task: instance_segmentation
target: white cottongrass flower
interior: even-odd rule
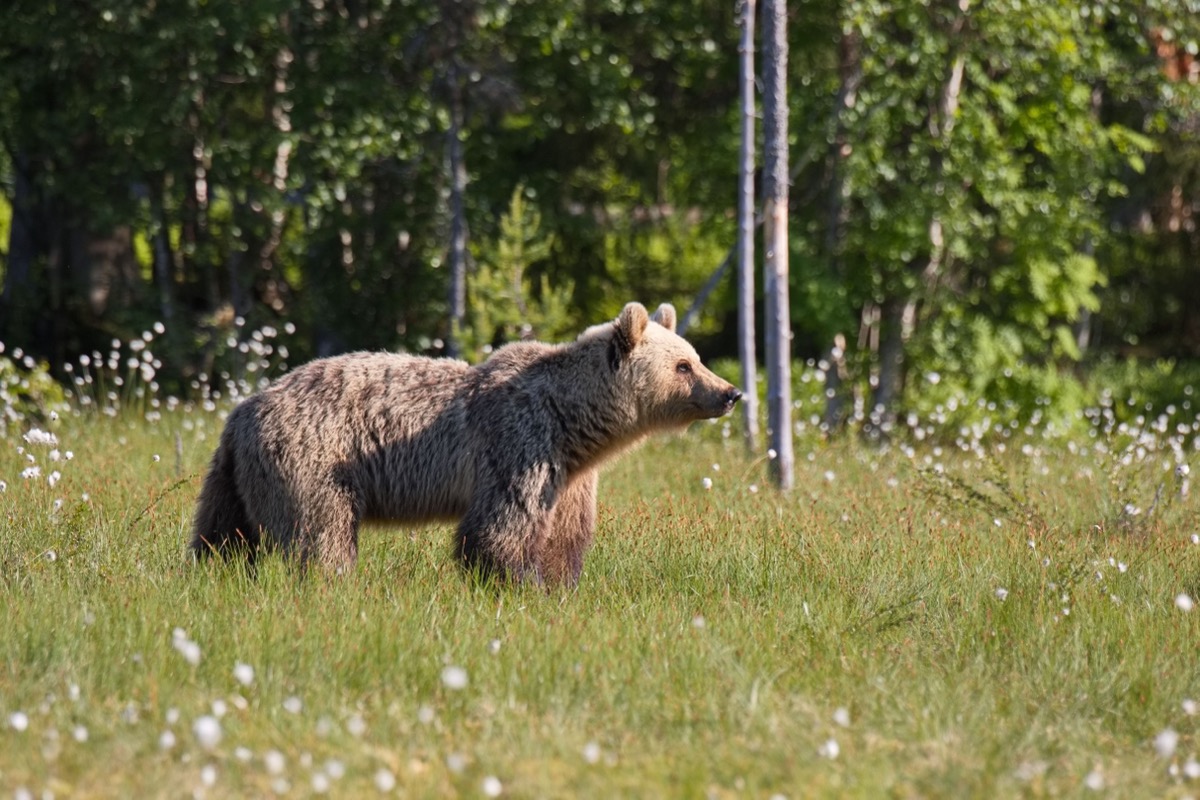
[[[488,775],[482,782],[481,788],[485,796],[490,797],[499,797],[503,791],[503,786],[501,782],[497,777]]]
[[[314,772],[311,777],[311,785],[314,792],[318,794],[323,794],[328,792],[331,786],[331,778],[322,772]]]
[[[177,723],[181,717],[180,711],[176,708],[172,707],[167,710],[165,714],[165,719],[168,725],[173,725]]]
[[[227,713],[228,707],[226,702],[222,699],[217,699],[212,701],[211,705],[212,715],[219,719],[223,717]]]
[[[840,747],[838,743],[835,739],[830,738],[819,747],[818,751],[818,755],[832,760],[838,758],[840,751]]]
[[[301,699],[294,695],[285,699],[282,704],[283,709],[290,713],[297,714],[301,712],[303,705]]]
[[[23,732],[27,730],[29,723],[29,719],[27,714],[21,711],[17,711],[10,714],[8,720],[10,727],[17,732]]]
[[[84,725],[77,725],[73,730],[72,735],[76,742],[81,743],[85,743],[89,737],[89,731]]]
[[[467,761],[465,756],[460,753],[454,752],[446,755],[446,763],[447,767],[452,773],[459,774],[466,768]]]
[[[1183,773],[1187,778],[1192,779],[1200,778],[1200,762],[1197,762],[1194,757],[1190,757],[1184,764],[1182,769]]]
[[[239,746],[234,750],[234,755],[237,760],[244,763],[249,763],[253,758],[253,752],[248,748],[244,746]]]
[[[165,751],[172,749],[176,743],[176,735],[170,730],[166,730],[159,736],[159,748]]]
[[[1158,733],[1154,740],[1154,747],[1159,756],[1163,758],[1170,758],[1174,753],[1179,741],[1179,734],[1173,729],[1168,727]]]
[[[0,493],[3,493],[7,491],[7,486],[8,486],[6,481],[0,480]]]
[[[1097,768],[1092,770],[1085,776],[1084,783],[1085,787],[1093,791],[1100,791],[1104,789],[1105,784],[1105,780],[1101,771]]]
[[[396,779],[393,773],[389,770],[385,768],[381,768],[374,774],[374,782],[376,787],[380,792],[385,793],[391,792],[396,787]]]
[[[494,655],[499,653],[502,645],[501,640],[497,639],[491,639],[488,644],[488,650],[490,654]]]
[[[200,646],[194,641],[188,638],[185,635],[174,638],[172,644],[175,649],[181,654],[188,663],[194,666],[199,664],[202,655]]]
[[[464,668],[457,666],[447,666],[442,670],[441,677],[442,682],[445,687],[451,690],[460,690],[465,688],[468,684],[468,675]]]
[[[1175,604],[1177,608],[1184,612],[1191,612],[1194,607],[1194,601],[1187,593],[1181,593],[1175,597]]]
[[[703,630],[706,626],[706,620],[704,616],[700,614],[696,614],[692,620],[692,625],[695,629],[699,630]]]
[[[52,489],[61,478],[61,473],[56,470],[50,473],[47,477],[47,482]]]
[[[751,484],[748,488],[749,492],[753,494],[757,493],[759,488],[757,484]]]
[[[338,780],[344,777],[346,769],[344,763],[335,759],[329,759],[325,765],[324,770],[327,775],[334,780]]]
[[[208,764],[201,768],[200,776],[201,782],[207,787],[211,787],[215,785],[217,780],[218,774],[216,766],[212,764]]]
[[[418,721],[426,725],[431,724],[435,718],[435,712],[433,708],[427,704],[422,704],[419,708],[417,714]]]
[[[28,443],[32,445],[56,446],[58,443],[56,436],[50,432],[44,431],[38,428],[35,428],[24,434],[23,439]]]
[[[583,748],[582,753],[584,760],[589,764],[595,764],[599,762],[602,755],[602,751],[598,743],[590,741]]]
[[[253,666],[243,663],[237,662],[233,670],[233,674],[238,683],[244,686],[249,686],[254,682],[255,672]]]
[[[1200,710],[1200,705],[1194,700],[1189,698],[1182,701],[1181,706],[1184,713],[1190,716],[1195,716]]]
[[[279,775],[284,772],[286,765],[286,758],[279,750],[271,749],[264,754],[263,759],[266,770],[273,775]]]
[[[24,469],[20,474],[23,479],[28,480],[40,477],[41,473],[40,467],[35,465]]]
[[[836,474],[830,470],[826,470],[823,475],[825,481],[829,483],[834,482],[836,478]]]
[[[702,479],[702,487],[706,490],[711,490],[713,483],[712,478],[706,477]]]
[[[851,723],[851,718],[849,710],[844,707],[838,707],[833,714],[833,719],[835,723],[842,727],[849,727]]]
[[[1005,600],[1009,594],[1009,590],[1004,587],[997,587],[994,593],[997,598],[1001,601]]]
[[[774,448],[770,448],[767,452],[767,456],[770,461],[776,459],[778,455],[777,452]]]
[[[1200,533],[1194,533],[1190,535],[1190,539],[1193,544],[1200,545]]]
[[[355,714],[347,720],[346,725],[347,731],[354,737],[359,738],[364,735],[367,729],[367,724],[361,715]]]
[[[159,454],[153,454],[152,459],[152,461],[156,463],[161,461],[161,457]]]
[[[210,750],[216,747],[222,736],[222,730],[220,722],[216,717],[205,715],[195,719],[192,727],[193,733],[200,745],[204,748]]]

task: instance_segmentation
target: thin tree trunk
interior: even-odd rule
[[[794,459],[792,441],[790,375],[791,340],[788,285],[788,113],[786,83],[787,69],[786,0],[767,0],[764,4],[764,199],[765,277],[766,320],[768,435],[776,457],[771,460],[771,475],[781,490],[790,490],[794,484]]]
[[[161,319],[170,330],[174,314],[172,291],[173,286],[170,244],[164,204],[164,176],[158,175],[153,180],[150,188],[151,212],[155,229],[154,238],[154,275],[158,290]]]
[[[463,99],[458,64],[452,64],[448,78],[449,108],[449,128],[447,132],[447,162],[451,179],[450,208],[451,221],[449,259],[450,280],[449,289],[449,307],[450,321],[446,352],[448,356],[459,357],[461,350],[460,336],[465,312],[467,256],[467,229],[465,215],[465,196],[467,177],[462,142],[464,119]]]
[[[755,453],[759,434],[758,412],[755,298],[755,187],[754,183],[756,122],[754,45],[756,0],[742,0],[741,17],[742,32],[740,48],[741,136],[738,207],[738,336],[743,392],[744,439],[748,452]]]

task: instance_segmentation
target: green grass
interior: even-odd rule
[[[1197,752],[1197,721],[1182,704],[1200,696],[1200,613],[1179,610],[1176,595],[1200,596],[1200,518],[1195,494],[1181,501],[1161,443],[1122,466],[1119,441],[1106,454],[1057,442],[1023,455],[1014,444],[984,459],[960,454],[800,442],[796,490],[785,498],[770,490],[763,461],[748,461],[719,425],[699,425],[683,437],[655,441],[611,468],[601,485],[599,533],[576,592],[473,586],[450,560],[449,528],[365,530],[357,571],[343,579],[299,578],[270,558],[255,580],[235,568],[186,566],[183,551],[199,481],[221,423],[212,413],[176,411],[152,425],[126,416],[65,417],[53,427],[72,460],[56,462],[15,435],[0,443],[0,681],[0,797],[21,790],[65,796],[308,796],[326,783],[334,796],[376,795],[376,773],[387,769],[403,796],[482,796],[485,777],[498,778],[507,797],[921,797],[1094,796],[1084,780],[1101,776],[1100,796],[1184,797],[1200,790],[1185,768]],[[195,719],[212,713],[223,703],[220,743],[206,751],[192,733]],[[177,626],[201,648],[194,666],[171,643]],[[1174,755],[1157,755],[1154,738],[1167,727],[1180,734]],[[443,685],[442,670],[451,665],[464,668],[470,681],[461,691]],[[263,757],[272,749],[284,755],[283,773],[271,774]],[[254,666],[251,686],[234,680],[237,662]],[[32,452],[44,475],[21,479]]]

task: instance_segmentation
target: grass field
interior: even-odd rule
[[[599,535],[576,592],[473,586],[450,559],[449,528],[364,531],[358,569],[345,579],[298,578],[269,558],[256,580],[235,569],[186,566],[183,551],[199,480],[222,423],[218,413],[183,407],[153,415],[93,413],[40,423],[57,444],[25,440],[34,424],[17,425],[0,449],[0,796],[365,796],[662,797],[1181,797],[1200,794],[1197,729],[1200,694],[1200,613],[1187,610],[1200,594],[1200,512],[1195,491],[1181,498],[1177,466],[1194,457],[1185,418],[1069,439],[929,444],[875,448],[799,440],[797,490],[784,498],[770,489],[764,460],[749,460],[722,424],[696,426],[684,437],[655,441],[611,468],[601,485]]]

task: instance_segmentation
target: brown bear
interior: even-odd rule
[[[675,308],[664,303],[651,318],[641,304],[629,303],[614,322],[590,327],[575,342],[559,345],[523,341],[501,347],[483,364],[383,353],[355,353],[312,361],[232,410],[200,493],[190,548],[197,558],[213,552],[229,557],[239,552],[252,559],[261,542],[338,572],[356,561],[358,526],[363,518],[407,522],[458,521],[456,552],[467,569],[554,584],[575,584],[594,533],[598,467],[653,432],[684,428],[693,421],[727,415],[742,393],[702,365],[694,349],[675,332]]]

